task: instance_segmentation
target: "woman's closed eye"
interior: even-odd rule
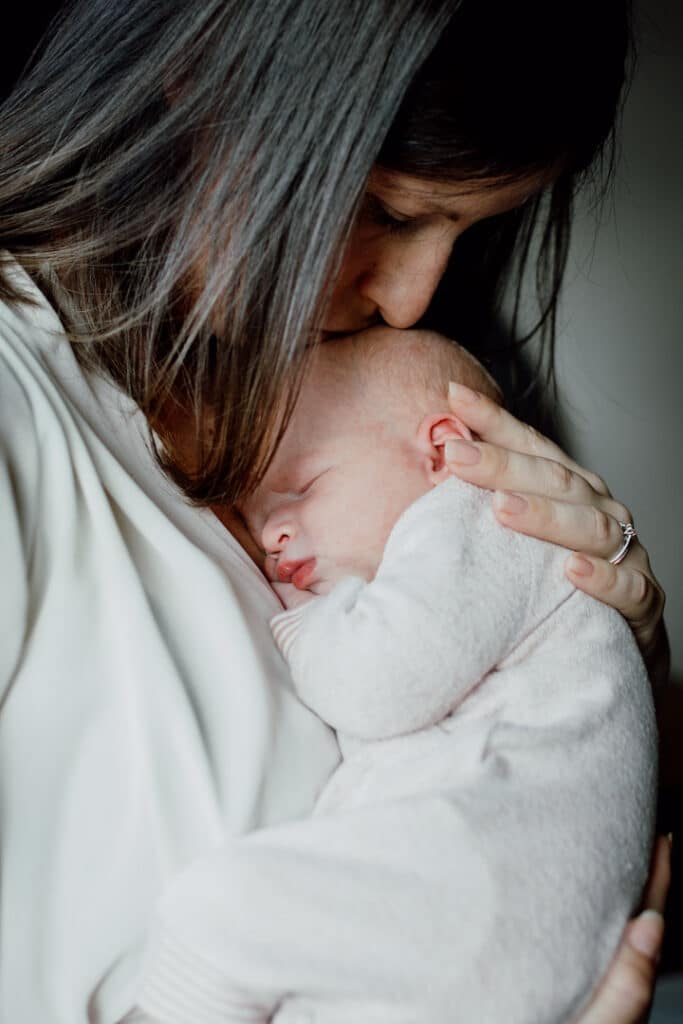
[[[411,217],[405,217],[390,209],[375,196],[367,193],[364,204],[365,211],[372,222],[386,228],[392,233],[400,233],[407,232],[415,227],[416,219]]]

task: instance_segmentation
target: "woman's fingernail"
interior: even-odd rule
[[[495,492],[493,500],[496,510],[512,514],[518,514],[527,510],[528,506],[528,501],[519,494],[498,491]]]
[[[476,401],[480,397],[479,393],[461,384],[450,381],[448,387],[449,398],[462,403],[470,403]]]
[[[637,950],[652,960],[658,960],[664,931],[664,920],[661,914],[656,910],[648,909],[641,913],[631,925],[628,936],[629,943]]]
[[[476,445],[468,441],[459,439],[446,441],[445,446],[445,455],[447,462],[452,462],[463,465],[473,465],[479,462],[481,458],[481,451]]]
[[[570,571],[576,575],[587,577],[591,576],[594,571],[594,566],[584,555],[574,554],[570,556],[568,563],[568,567]]]

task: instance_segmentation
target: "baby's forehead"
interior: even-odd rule
[[[377,351],[369,344],[365,344],[358,338],[323,346],[323,350],[313,368],[306,387],[308,406],[326,402],[334,406],[336,417],[340,423],[354,423],[357,419],[359,412],[391,406],[399,396],[406,399],[415,385],[415,363],[405,352]],[[425,361],[425,380],[428,376],[427,365]]]
[[[321,345],[320,372],[322,378],[350,401],[374,405],[376,409],[396,410],[424,409],[435,400],[439,401],[446,397],[449,380],[458,381],[483,392],[498,401],[502,398],[498,386],[484,366],[468,351],[454,341],[433,331],[418,329],[399,330],[385,326],[370,329],[357,335]]]
[[[310,377],[300,412],[299,423],[305,430],[306,425],[321,421],[321,433],[354,437],[363,430],[382,426],[399,430],[408,426],[419,412],[432,404],[437,394],[439,375],[428,359],[413,360],[406,352],[364,352],[360,344],[343,348],[335,343],[335,347],[320,360]]]

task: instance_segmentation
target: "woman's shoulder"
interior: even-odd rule
[[[22,296],[21,300],[0,300],[0,519],[2,559],[4,564],[21,558],[25,575],[29,577],[37,534],[52,534],[41,527],[53,525],[69,482],[74,438],[73,422],[60,385],[53,373],[46,355],[52,346],[65,343],[65,336],[55,312],[20,266],[14,263],[10,268],[11,283]],[[8,269],[3,259],[3,277]]]
[[[2,567],[0,574],[0,698],[3,694],[3,685],[12,675],[24,638],[29,602],[29,575],[36,530],[36,513],[40,503],[40,447],[36,422],[27,379],[16,359],[12,357],[3,308],[0,303],[0,537],[0,563]]]
[[[4,297],[0,297],[0,442],[5,458],[18,448],[24,456],[32,443],[40,447],[45,469],[48,462],[45,449],[68,446],[73,440],[76,412],[70,390],[87,390],[87,385],[75,359],[63,326],[56,311],[25,270],[6,253],[1,253],[0,260]],[[65,377],[72,387],[65,386]]]
[[[16,327],[11,329],[5,303],[0,303],[0,487],[3,497],[3,508],[11,492],[15,499],[20,499],[30,480],[36,483],[39,457],[39,441],[35,409],[37,396],[40,392],[33,377],[30,362],[22,359],[16,345]]]
[[[12,392],[16,401],[20,391],[28,408],[35,401],[37,392],[51,390],[42,353],[57,339],[64,340],[64,331],[57,315],[45,297],[22,267],[5,252],[0,254],[0,265],[2,292],[0,296],[0,383],[1,393]],[[0,406],[0,417],[4,410]]]
[[[40,360],[40,348],[46,333],[46,310],[31,293],[20,289],[27,301],[0,300],[0,458],[4,480],[9,472],[16,486],[36,477],[41,444],[39,422],[54,407],[53,396],[54,387]],[[20,270],[19,274],[29,280]],[[45,438],[50,435],[44,430]],[[53,313],[48,306],[47,313]]]

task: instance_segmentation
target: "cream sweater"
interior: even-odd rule
[[[156,467],[148,451],[140,413],[110,385],[84,379],[53,310],[17,266],[14,275],[36,305],[11,308],[0,303],[0,937],[0,1020],[9,1024],[112,1024],[133,1006],[142,949],[155,902],[179,869],[229,836],[307,814],[340,757],[333,733],[297,699],[267,622],[281,606],[260,573],[212,514],[189,507]]]
[[[493,516],[489,495],[453,478],[412,504],[394,527],[375,580],[343,579],[329,595],[274,617],[271,625],[303,700],[340,731],[345,760],[327,785],[310,820],[255,832],[194,863],[165,893],[150,948],[140,1005],[166,1024],[223,1024],[240,1021],[435,1024],[558,1024],[575,1018],[606,968],[647,875],[654,811],[655,734],[649,684],[631,633],[619,614],[572,589],[561,569],[567,552],[500,527]]]

